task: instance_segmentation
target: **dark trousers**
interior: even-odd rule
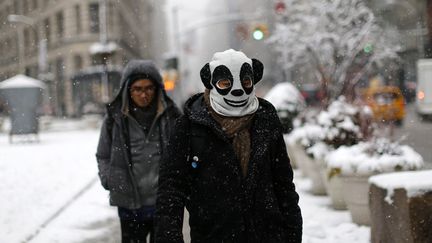
[[[121,233],[122,243],[146,243],[146,239],[149,234],[150,236],[150,243],[154,243],[154,232],[153,215],[149,216],[146,212],[148,210],[137,209],[139,210],[130,210],[122,208],[119,208],[119,213],[121,229]]]

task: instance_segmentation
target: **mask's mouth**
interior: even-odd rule
[[[231,106],[234,107],[242,107],[246,105],[248,100],[248,99],[243,100],[239,101],[227,100],[229,99],[223,98],[225,102],[226,103]]]

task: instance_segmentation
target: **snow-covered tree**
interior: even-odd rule
[[[278,63],[285,71],[307,65],[312,68],[320,82],[325,98],[325,103],[339,95],[344,94],[348,99],[352,97],[355,84],[374,67],[381,68],[389,61],[398,60],[399,40],[397,32],[391,28],[382,28],[379,24],[373,13],[367,6],[364,0],[284,0],[286,10],[278,15],[273,33],[268,41],[278,55]]]

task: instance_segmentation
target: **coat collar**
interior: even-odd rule
[[[275,134],[282,131],[278,116],[274,107],[267,101],[258,97],[259,103],[259,107],[255,114],[254,118],[252,122],[251,131],[252,138],[262,142],[264,140],[266,141],[274,138]],[[200,93],[193,96],[185,103],[184,112],[191,122],[199,124],[208,127],[213,131],[220,137],[227,140],[227,138],[220,125],[212,118],[210,113],[206,105],[204,100],[203,93]]]

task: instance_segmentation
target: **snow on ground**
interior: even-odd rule
[[[19,143],[9,144],[6,134],[0,134],[0,176],[1,180],[0,187],[0,207],[2,211],[0,218],[0,242],[22,242],[35,234],[39,226],[43,224],[97,176],[97,168],[94,155],[99,131],[94,130],[86,130],[82,131],[45,133],[40,134],[41,143]]]
[[[2,211],[0,218],[0,242],[30,242],[35,243],[58,242],[66,243],[79,242],[91,243],[104,242],[120,242],[120,232],[116,208],[108,206],[108,193],[101,188],[97,176],[97,167],[94,155],[99,133],[98,129],[76,129],[72,131],[59,131],[61,126],[56,126],[56,132],[41,132],[40,137],[41,143],[9,144],[5,134],[0,134],[0,177],[2,181],[0,185],[0,207]],[[296,175],[295,181],[300,197],[300,204],[304,220],[304,243],[364,243],[369,242],[370,228],[353,224],[348,211],[336,211],[331,209],[329,197],[313,196],[308,192],[311,181]],[[67,126],[73,124],[68,121]]]
[[[295,182],[297,190],[300,195],[300,207],[302,211],[303,219],[303,243],[366,243],[370,242],[370,228],[365,226],[359,226],[356,224],[352,223],[351,217],[348,210],[335,210],[331,208],[331,202],[329,197],[325,196],[315,196],[309,193],[311,182],[309,179],[302,177],[296,175],[299,173],[296,169],[295,174]]]

